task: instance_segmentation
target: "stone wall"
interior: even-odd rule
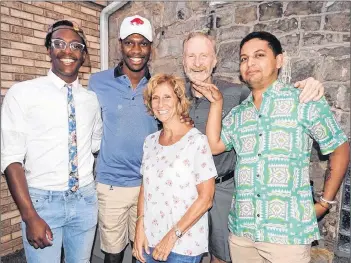
[[[87,2],[62,2],[58,1],[52,2],[39,2],[1,1],[0,7],[1,13],[1,96],[4,96],[10,87],[17,82],[32,79],[41,76],[46,75],[51,65],[46,49],[44,46],[44,40],[48,26],[57,20],[64,19],[72,20],[78,23],[83,29],[86,34],[88,48],[90,55],[91,68],[87,67],[82,67],[79,74],[82,85],[87,85],[89,74],[100,70],[99,43],[99,15],[106,2],[97,4]],[[8,189],[4,176],[0,176],[0,192],[1,196],[0,205],[0,210],[1,226],[0,257],[16,251],[22,248],[21,227],[20,225],[21,219],[20,215]]]
[[[284,48],[291,57],[292,67],[292,81],[301,80],[310,76],[322,81],[326,89],[326,96],[339,122],[350,139],[350,2],[342,1],[284,2],[280,1],[270,2],[263,1],[257,2],[232,2],[212,5],[204,1],[190,2],[137,2],[129,3],[110,17],[110,25],[109,30],[110,66],[116,65],[121,58],[119,50],[118,29],[124,17],[137,14],[147,17],[151,22],[155,30],[154,53],[150,64],[153,72],[165,72],[183,75],[182,62],[182,41],[188,33],[194,30],[207,30],[217,39],[218,65],[215,74],[234,82],[240,82],[238,69],[239,63],[238,48],[240,40],[251,31],[264,30],[275,34],[281,41]],[[333,250],[337,233],[337,228],[339,217],[339,208],[334,207],[331,211],[319,224],[324,237],[324,244],[329,250]],[[317,194],[322,191],[327,163],[326,157],[319,157],[315,149],[311,162],[311,178],[314,182],[314,188]]]

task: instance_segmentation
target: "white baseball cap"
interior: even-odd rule
[[[151,42],[152,42],[152,29],[151,24],[149,20],[138,15],[134,15],[136,16],[127,17],[124,19],[120,27],[120,37],[122,40],[132,34],[139,34],[143,36]]]

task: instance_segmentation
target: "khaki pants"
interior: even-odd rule
[[[235,236],[230,232],[229,239],[229,245],[231,258],[233,263],[309,263],[311,258],[310,255],[311,245],[287,245],[277,244],[262,242],[254,242],[248,238]]]
[[[111,253],[120,253],[126,246],[129,242],[129,240],[134,241],[137,212],[137,204],[140,187],[117,187],[98,183],[97,186],[99,213],[98,219],[101,244],[101,248],[104,252]]]

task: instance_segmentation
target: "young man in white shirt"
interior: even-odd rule
[[[95,93],[87,90],[79,84],[78,72],[88,54],[84,33],[78,26],[67,20],[61,20],[51,26],[45,40],[45,44],[53,65],[47,76],[15,84],[7,93],[2,106],[1,127],[1,171],[5,173],[10,191],[22,217],[22,234],[27,263],[61,262],[61,248],[63,244],[66,263],[89,262],[97,221],[97,198],[93,174],[93,152],[99,151],[102,129],[102,124],[99,105]]]

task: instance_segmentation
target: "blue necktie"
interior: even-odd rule
[[[67,97],[68,115],[68,135],[69,163],[69,188],[71,191],[75,191],[79,188],[78,167],[77,143],[76,123],[76,120],[74,100],[72,92],[72,86],[73,85],[69,84],[64,85],[67,87],[68,91]]]

